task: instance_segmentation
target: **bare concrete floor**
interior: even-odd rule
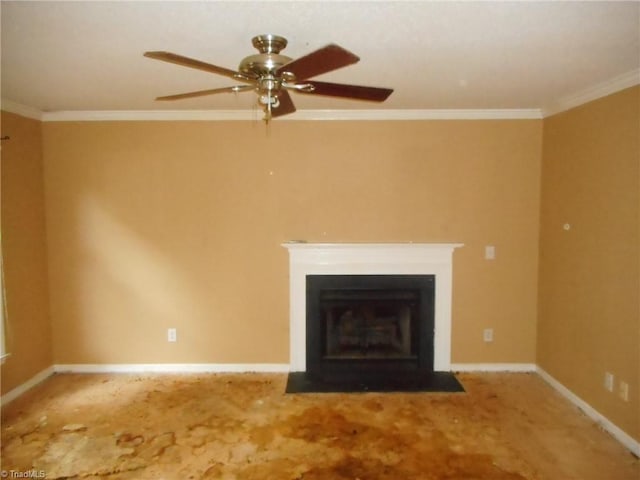
[[[150,375],[91,375],[56,375],[7,406],[2,413],[2,471],[45,473],[47,479],[114,479],[327,480],[427,480],[435,479],[496,480],[639,480],[640,461],[533,374],[463,374],[458,376],[468,393],[442,394],[284,394],[286,374]]]

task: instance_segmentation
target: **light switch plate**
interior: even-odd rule
[[[496,251],[495,246],[491,245],[489,245],[485,247],[485,259],[490,260],[494,260],[496,257]]]
[[[167,332],[167,341],[170,342],[176,342],[177,340],[177,332],[176,328],[169,328]]]

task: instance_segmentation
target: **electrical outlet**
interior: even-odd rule
[[[484,342],[493,342],[493,330],[492,328],[488,328],[483,330],[483,338]]]
[[[621,381],[619,384],[619,397],[626,402],[630,401],[629,400],[629,386],[627,382]]]
[[[610,392],[613,392],[614,384],[614,376],[612,373],[606,372],[605,375],[604,384],[604,388]]]
[[[167,332],[167,341],[170,342],[177,342],[177,329],[175,328],[169,328]]]

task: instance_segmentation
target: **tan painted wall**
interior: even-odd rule
[[[10,136],[10,140],[2,142],[1,158],[2,178],[2,240],[8,320],[7,339],[7,351],[12,354],[1,367],[1,391],[3,395],[53,364],[51,328],[49,319],[46,252],[45,242],[44,195],[40,122],[2,111],[2,136]]]
[[[539,217],[539,197],[542,120],[512,121],[338,122],[274,122],[267,131],[260,122],[60,122],[43,124],[53,347],[55,363],[132,363],[177,362],[246,363],[269,362],[288,363],[288,257],[281,243],[291,239],[333,242],[463,242],[466,246],[454,254],[453,357],[454,362],[535,362]],[[490,262],[483,259],[485,244],[497,246],[497,260]],[[484,327],[495,328],[495,342],[487,345],[481,340]],[[166,328],[177,327],[179,341],[173,345],[166,342]]]
[[[542,189],[538,348],[538,362],[545,370],[636,439],[640,440],[640,204],[640,88],[635,87],[544,120],[543,178]],[[624,402],[616,395],[621,379],[630,385],[630,402]],[[606,371],[616,374],[615,391],[609,394],[603,387]],[[572,226],[568,232],[562,228],[565,222]]]

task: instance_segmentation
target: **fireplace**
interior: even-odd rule
[[[462,388],[451,373],[451,304],[453,277],[452,261],[453,251],[463,244],[396,243],[392,244],[334,244],[291,242],[282,245],[289,251],[290,351],[290,370],[287,392],[316,391],[450,391]],[[335,377],[341,375],[361,379],[355,386],[346,382],[314,382],[313,375]],[[369,381],[379,372],[387,372],[383,382]],[[318,291],[308,298],[308,286]]]
[[[306,280],[306,339],[307,371],[309,375],[326,379],[344,378],[351,375],[396,374],[433,371],[434,305],[435,279],[434,275],[307,275]]]

